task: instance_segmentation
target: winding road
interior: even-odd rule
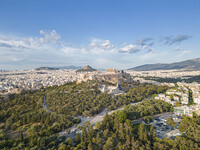
[[[106,108],[100,113],[92,117],[88,117],[78,116],[74,118],[78,118],[81,119],[81,122],[75,126],[72,127],[68,129],[62,131],[58,133],[60,137],[61,136],[65,136],[70,138],[74,138],[75,137],[77,133],[81,133],[82,131],[77,127],[85,125],[83,124],[89,121],[90,125],[94,126],[97,122],[101,122],[102,121],[104,116],[105,116],[107,112],[109,115],[115,112],[120,110],[124,110],[124,106],[122,107],[121,107],[115,110],[109,111],[108,112],[108,108]],[[46,102],[46,98],[44,95],[43,100],[43,101],[42,105],[45,110],[51,113],[52,111],[47,108]],[[162,115],[173,114],[172,112],[165,112],[165,113],[153,115],[151,116],[154,118]],[[141,123],[143,120],[143,118],[139,118],[137,119],[132,121],[132,125],[133,124]],[[135,103],[131,103],[128,105],[135,105],[141,103],[142,101]],[[70,130],[70,132],[67,131]]]
[[[64,136],[68,137],[73,138],[75,137],[76,133],[81,133],[81,130],[77,128],[79,127],[77,126],[82,126],[85,122],[89,122],[91,125],[95,125],[97,122],[101,122],[103,119],[103,118],[106,114],[107,112],[109,115],[117,111],[125,109],[124,108],[124,106],[115,110],[109,111],[108,111],[107,107],[105,110],[100,113],[92,117],[88,117],[78,116],[76,117],[81,119],[81,122],[76,126],[78,127],[72,126],[74,127],[68,128],[70,129],[70,133],[67,133],[69,132],[65,130],[60,132],[59,131],[59,136]],[[131,103],[128,105],[135,105],[141,102],[142,101],[135,103]]]
[[[67,128],[67,130],[64,130],[58,133],[60,137],[61,136],[65,136],[67,137],[74,138],[76,134],[77,133],[81,133],[81,129],[77,128],[80,126],[83,126],[85,122],[89,122],[93,127],[97,122],[101,122],[102,121],[104,116],[105,116],[107,112],[109,115],[115,112],[120,110],[124,110],[124,106],[122,107],[121,107],[115,110],[109,111],[108,112],[108,108],[106,108],[100,113],[92,117],[88,117],[78,116],[74,118],[78,118],[81,119],[81,122],[75,126],[74,126],[68,129],[71,131],[69,133]],[[49,112],[53,112],[47,108],[46,102],[46,98],[44,95],[43,99],[43,103],[42,105],[45,110]],[[134,124],[141,123],[143,120],[143,118],[138,118],[140,119],[133,120],[132,123]],[[165,113],[156,115],[152,115],[152,117],[157,117],[164,114],[169,114],[172,112],[169,112]],[[135,105],[141,103],[142,101],[135,103],[131,103],[128,105]]]

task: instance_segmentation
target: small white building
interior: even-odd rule
[[[158,94],[157,98],[156,96],[155,99],[165,100],[165,94]]]
[[[175,101],[179,101],[179,97],[177,96],[173,96],[173,97]]]

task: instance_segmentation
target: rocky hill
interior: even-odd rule
[[[79,72],[90,72],[97,71],[97,70],[88,65],[86,66],[85,66],[82,68],[76,71]]]
[[[180,62],[178,62],[167,64],[157,63],[159,64],[148,64],[132,68],[128,69],[129,70],[140,71],[144,71],[159,70],[174,70],[178,69],[187,70],[200,70],[200,58],[196,58],[194,59],[188,60]]]
[[[80,75],[78,78],[77,83],[81,83],[83,81],[85,82],[89,80],[96,80],[102,82],[106,81],[107,82],[114,83],[112,84],[121,83],[126,82],[124,83],[132,82],[133,80],[131,76],[129,76],[131,75],[122,71],[110,72],[109,73],[107,69],[107,72],[88,72],[81,74]],[[113,69],[116,70],[118,69]]]
[[[96,77],[97,80],[102,81],[106,81],[114,84],[119,83],[124,83],[122,82],[128,83],[133,81],[130,75],[131,74],[123,73],[118,73],[114,74],[101,74],[97,76]]]

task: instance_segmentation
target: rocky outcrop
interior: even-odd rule
[[[76,71],[77,72],[90,72],[97,71],[97,70],[88,65],[86,66],[85,66],[82,68]]]
[[[100,81],[105,81],[110,82],[115,84],[118,83],[127,82],[131,82],[133,81],[130,75],[131,74],[125,73],[116,73],[114,74],[102,74],[97,76],[97,79]]]
[[[83,82],[81,81],[93,80],[104,81],[109,82],[114,84],[119,83],[119,84],[123,82],[132,82],[133,80],[131,76],[130,75],[130,74],[123,72],[113,73],[103,72],[105,73],[95,72],[93,73],[89,73],[81,74],[78,79],[77,82],[78,83]]]

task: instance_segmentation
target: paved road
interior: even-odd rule
[[[123,110],[124,109],[124,105],[123,107],[121,107],[115,110],[109,111],[108,111],[107,107],[105,110],[98,114],[92,117],[90,117],[84,118],[86,117],[79,116],[77,117],[81,119],[81,123],[78,124],[78,126],[82,126],[84,123],[88,121],[91,125],[95,125],[95,123],[100,122],[104,119],[103,118],[106,114],[107,112],[109,115],[119,110]],[[59,135],[62,136],[66,136],[72,138],[76,135],[77,132],[82,132],[80,131],[82,130],[78,129],[79,128],[74,126],[70,128],[70,132],[71,131],[68,135],[68,132],[66,130],[59,132]],[[128,105],[135,105],[141,102],[142,101],[135,103],[131,103]]]
[[[122,110],[124,109],[124,105],[123,107],[121,107],[115,110],[110,111],[109,112],[107,108],[103,111],[100,113],[92,117],[88,117],[78,116],[76,117],[81,119],[81,122],[76,126],[78,127],[73,126],[74,127],[68,128],[70,129],[70,133],[67,133],[69,132],[65,130],[60,132],[59,133],[60,136],[66,136],[71,138],[75,137],[76,133],[81,132],[81,130],[77,128],[79,127],[77,126],[81,126],[84,125],[85,122],[89,122],[91,125],[95,125],[97,122],[101,122],[102,121],[104,116],[105,116],[107,112],[109,115],[117,111]],[[45,110],[49,112],[53,112],[47,108],[46,102],[46,98],[44,95],[43,99],[43,103],[42,105]],[[171,112],[167,112],[163,113],[154,115],[152,115],[153,118],[158,117],[163,115],[172,114],[174,113]],[[132,124],[137,124],[142,122],[143,121],[144,121],[143,117],[132,121]],[[135,105],[141,102],[142,101],[135,103],[131,103],[128,105]]]

